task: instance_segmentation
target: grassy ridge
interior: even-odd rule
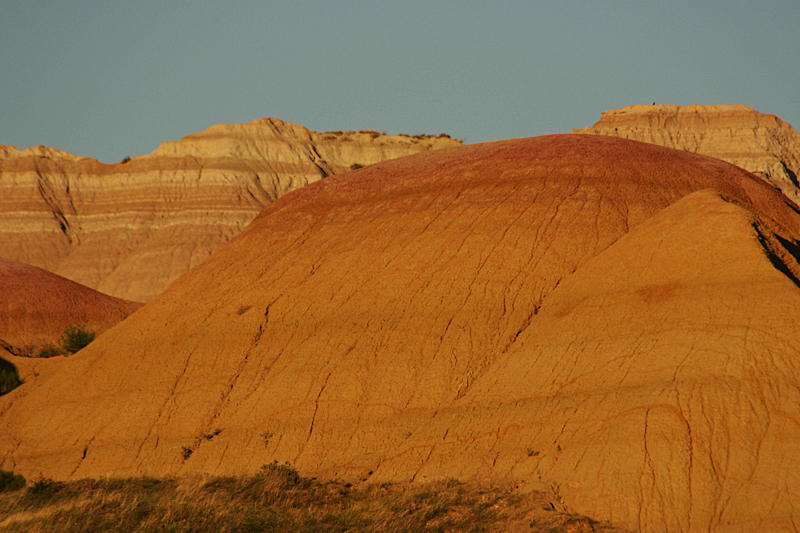
[[[615,531],[608,526],[583,517],[555,511],[543,494],[517,494],[510,490],[481,487],[452,481],[427,484],[371,484],[357,488],[342,482],[322,482],[301,477],[290,466],[271,464],[255,476],[198,478],[181,480],[148,478],[85,480],[64,483],[41,479],[22,491],[0,493],[0,531],[85,533],[94,532],[156,533],[297,532],[319,533],[328,532],[487,532],[508,530],[552,533],[557,532]]]

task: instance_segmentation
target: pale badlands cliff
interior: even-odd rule
[[[265,119],[242,125],[219,125],[176,142],[166,143],[149,155],[111,166],[44,147],[20,151],[12,147],[0,147],[0,257],[27,263],[50,271],[107,294],[134,301],[149,301],[168,285],[240,232],[264,207],[287,192],[328,176],[350,170],[353,165],[367,165],[392,158],[460,143],[445,137],[382,136],[376,133],[339,133],[319,134],[277,119]]]
[[[603,111],[600,120],[593,126],[575,130],[574,133],[609,135],[647,142],[680,150],[707,155],[727,161],[756,174],[775,186],[796,203],[800,204],[800,190],[797,185],[800,172],[800,134],[787,123],[773,115],[763,114],[742,105],[694,106],[655,105],[651,106],[636,105],[619,110]]]

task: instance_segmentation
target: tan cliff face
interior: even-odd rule
[[[800,216],[792,203],[758,177],[717,159],[610,136],[565,135],[459,147],[388,161],[309,185],[268,205],[246,230],[148,304],[77,354],[40,370],[40,376],[0,399],[0,467],[25,474],[76,479],[95,476],[255,473],[265,463],[289,461],[304,474],[373,482],[446,479],[505,481],[553,492],[559,507],[641,531],[790,531],[797,528],[800,503],[800,374],[797,318],[800,314]]]
[[[104,293],[134,301],[149,301],[186,271],[203,261],[207,256],[241,231],[264,207],[287,192],[329,176],[350,170],[353,165],[363,166],[404,155],[460,144],[446,137],[391,136],[374,133],[319,134],[277,119],[262,119],[246,125],[221,125],[160,147],[151,154],[111,166],[41,146],[23,151],[0,146],[0,257],[39,266]]]
[[[574,133],[609,135],[647,142],[680,150],[716,157],[741,167],[761,177],[777,188],[796,203],[800,204],[800,190],[797,185],[800,174],[800,134],[787,123],[772,115],[763,114],[741,105],[691,106],[686,107],[665,105],[644,106],[638,105],[618,110],[604,111],[600,120],[593,126],[575,130]]]

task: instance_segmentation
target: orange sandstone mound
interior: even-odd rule
[[[461,144],[447,137],[387,135],[374,132],[319,134],[271,117],[240,125],[220,125],[159,147],[151,154],[111,166],[42,146],[22,151],[0,145],[0,257],[41,267],[106,294],[135,301],[149,301],[171,283],[237,234],[268,204],[289,191],[350,168],[423,151]]]
[[[88,329],[99,334],[121,321],[144,304],[111,297],[39,268],[14,261],[0,259],[0,344],[18,355],[58,342],[65,328],[71,325],[83,325]]]
[[[245,231],[139,311],[85,349],[0,399],[0,456],[3,469],[63,479],[90,476],[229,474],[257,471],[264,463],[289,461],[305,474],[375,482],[448,478],[514,482],[523,490],[549,490],[560,507],[640,531],[773,531],[797,528],[800,503],[800,338],[797,334],[800,299],[798,253],[800,213],[781,193],[753,175],[720,160],[611,136],[562,135],[445,149],[378,164],[299,189],[268,206]]]

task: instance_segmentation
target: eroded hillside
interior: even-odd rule
[[[641,531],[786,531],[798,526],[800,413],[797,319],[800,314],[799,216],[796,206],[758,177],[717,159],[609,136],[565,135],[453,148],[388,161],[309,185],[270,203],[246,230],[138,312],[75,355],[0,399],[0,455],[4,469],[65,479],[97,476],[255,473],[264,463],[288,461],[306,475],[357,481],[501,480],[552,493],[559,508]]]
[[[289,191],[337,173],[392,158],[460,143],[447,137],[387,135],[374,132],[318,134],[277,119],[265,119],[242,125],[220,125],[158,148],[152,154],[110,166],[42,146],[23,151],[0,146],[0,257],[35,265],[107,294],[134,301],[149,301],[168,285],[236,235],[267,205]]]

